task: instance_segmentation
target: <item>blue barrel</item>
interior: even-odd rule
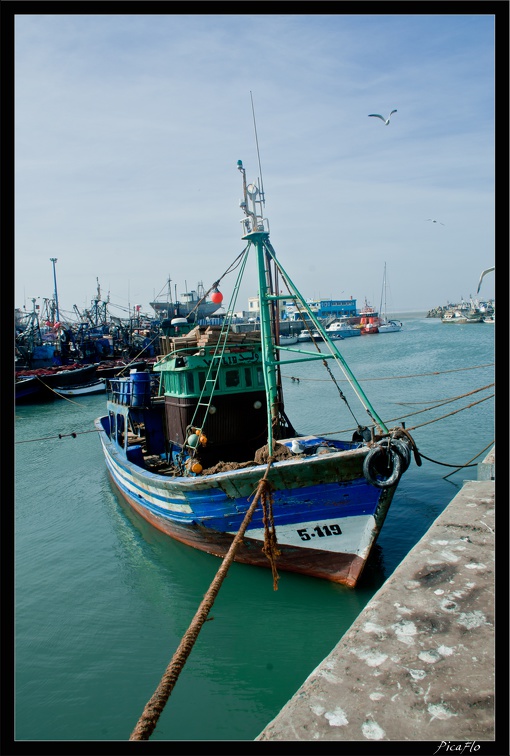
[[[130,380],[127,378],[118,378],[111,382],[113,386],[114,384],[115,400],[122,404],[129,404],[130,392]]]
[[[132,397],[131,406],[147,406],[150,402],[150,374],[146,372],[132,372],[130,376],[132,391]]]

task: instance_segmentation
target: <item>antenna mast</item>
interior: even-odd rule
[[[259,166],[260,176],[260,199],[265,207],[265,196],[263,186],[263,182],[261,166],[259,147],[258,140],[257,132],[255,115],[253,99],[252,92],[250,91],[253,118],[255,135],[257,152]]]

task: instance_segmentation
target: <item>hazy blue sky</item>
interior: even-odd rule
[[[240,218],[241,178],[235,163],[242,158],[249,182],[259,177],[250,92],[253,96],[271,240],[285,269],[307,297],[351,297],[379,306],[384,266],[387,262],[388,310],[424,310],[475,294],[481,271],[494,264],[494,18],[490,15],[314,15],[144,15],[63,15],[19,15],[15,23],[16,253],[15,305],[31,309],[31,297],[53,297],[52,256],[57,258],[58,297],[63,311],[89,306],[100,282],[102,295],[121,307],[140,303],[145,311],[170,276],[179,293],[203,281],[206,289],[222,275],[242,249]],[[247,298],[257,294],[255,277],[242,290],[236,309],[247,309]],[[483,279],[480,298],[494,297],[493,272]],[[387,114],[397,108],[389,126],[367,114]],[[232,276],[221,285],[226,302],[234,282]]]

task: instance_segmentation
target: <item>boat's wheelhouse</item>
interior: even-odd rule
[[[249,459],[264,443],[267,437],[267,413],[260,343],[226,346],[220,353],[213,347],[203,347],[194,352],[184,349],[169,354],[153,368],[160,373],[160,393],[164,396],[166,436],[170,445],[183,447],[192,428],[198,428],[208,441],[200,448],[200,461],[205,468],[222,461],[237,461]]]

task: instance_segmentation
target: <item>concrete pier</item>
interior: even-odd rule
[[[494,450],[479,467],[478,481],[468,481],[372,599],[326,659],[316,668],[278,715],[255,740],[304,741],[493,741],[495,737],[494,697],[495,693],[494,603],[495,511]],[[507,720],[500,725],[507,732]]]

